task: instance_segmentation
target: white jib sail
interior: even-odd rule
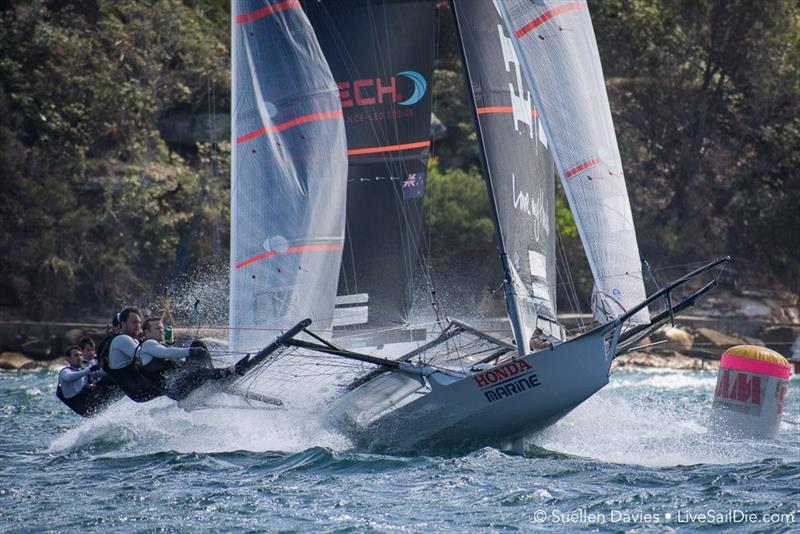
[[[562,182],[585,248],[594,280],[593,311],[597,319],[603,321],[622,314],[644,300],[645,295],[640,258],[633,220],[596,42],[587,4],[582,1],[528,0],[497,0],[507,28],[523,64]],[[649,313],[645,308],[631,320],[635,323],[649,323]]]

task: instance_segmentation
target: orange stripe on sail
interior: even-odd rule
[[[393,145],[353,149],[348,149],[348,156],[358,155],[380,153],[387,152],[408,150],[418,148],[425,148],[430,146],[430,141],[422,141],[413,143]]]
[[[278,132],[306,123],[322,120],[341,118],[343,117],[342,111],[335,111],[333,112],[323,112],[302,116],[274,126],[262,128],[253,132],[238,137],[236,141],[239,144],[250,140],[257,137],[271,133]]]
[[[523,27],[516,31],[515,36],[519,39],[528,33],[549,20],[559,15],[569,12],[589,8],[585,2],[574,2],[563,5],[550,10],[544,13]]]
[[[484,114],[501,113],[513,113],[513,108],[510,106],[495,106],[491,107],[480,107],[476,108],[478,114],[480,115]],[[536,117],[539,115],[535,109],[531,109],[531,117]]]
[[[339,251],[343,250],[343,245],[307,245],[303,246],[289,247],[286,252],[280,253],[272,251],[263,253],[236,264],[235,268],[238,269],[259,261],[265,260],[280,255],[311,251]]]
[[[292,9],[302,9],[299,0],[288,0],[277,4],[268,5],[252,12],[237,16],[235,20],[237,24],[241,24],[248,23],[285,10]]]
[[[498,113],[509,113],[513,112],[513,108],[510,106],[495,106],[491,107],[480,107],[476,109],[479,115],[483,114]]]
[[[575,175],[588,168],[601,164],[602,160],[598,158],[595,158],[590,160],[576,166],[569,170],[565,173],[567,178],[571,177]]]

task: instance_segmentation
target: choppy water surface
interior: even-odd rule
[[[345,438],[317,423],[314,414],[217,409],[186,413],[161,398],[143,406],[123,401],[92,421],[72,415],[52,394],[55,372],[0,372],[0,532],[166,531],[393,531],[573,531],[587,529],[603,532],[697,530],[711,531],[798,532],[800,523],[800,380],[791,381],[781,433],[776,441],[741,441],[710,433],[705,426],[716,377],[708,372],[621,372],[614,375],[610,385],[555,426],[532,439],[525,456],[512,456],[493,449],[454,452],[449,456],[386,456],[354,450]]]

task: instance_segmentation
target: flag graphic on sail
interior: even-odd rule
[[[645,298],[640,258],[631,211],[594,33],[587,5],[585,1],[529,0],[496,0],[513,44],[522,60],[535,102],[589,261],[595,284],[593,311],[597,318],[604,321],[633,307]],[[645,308],[631,322],[646,323],[650,318]]]
[[[537,325],[549,334],[560,337],[560,329],[556,326],[555,287],[556,275],[555,258],[554,165],[518,58],[510,37],[505,30],[496,5],[484,0],[455,0],[453,4],[462,45],[469,86],[473,96],[486,175],[498,231],[500,254],[506,274],[506,297],[517,346],[527,351],[530,339]]]
[[[343,245],[347,164],[345,131],[338,89],[311,27],[298,1],[236,1],[232,4],[232,136],[230,337],[232,350],[253,350],[272,340],[278,332],[309,316],[318,330],[330,329]]]

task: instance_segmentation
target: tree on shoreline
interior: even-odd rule
[[[57,318],[79,305],[98,312],[135,299],[151,300],[169,290],[185,273],[208,263],[226,263],[229,213],[229,145],[212,141],[189,146],[166,142],[162,122],[176,113],[200,114],[229,108],[229,4],[216,0],[93,1],[84,2],[20,0],[0,3],[0,196],[0,306],[21,309],[32,318]],[[772,0],[769,10],[742,0],[608,0],[590,3],[642,249],[653,265],[683,264],[729,252],[738,257],[738,274],[757,284],[781,284],[800,293],[800,83],[800,8],[793,0]],[[493,252],[493,238],[479,172],[479,160],[449,8],[441,4],[434,109],[448,129],[448,137],[436,143],[426,208],[426,230],[448,237],[450,262],[465,263]],[[561,200],[558,219],[564,250],[580,264],[578,236]],[[579,284],[589,285],[587,269],[578,269]],[[499,274],[486,269],[487,286]],[[435,254],[438,238],[429,240]]]

